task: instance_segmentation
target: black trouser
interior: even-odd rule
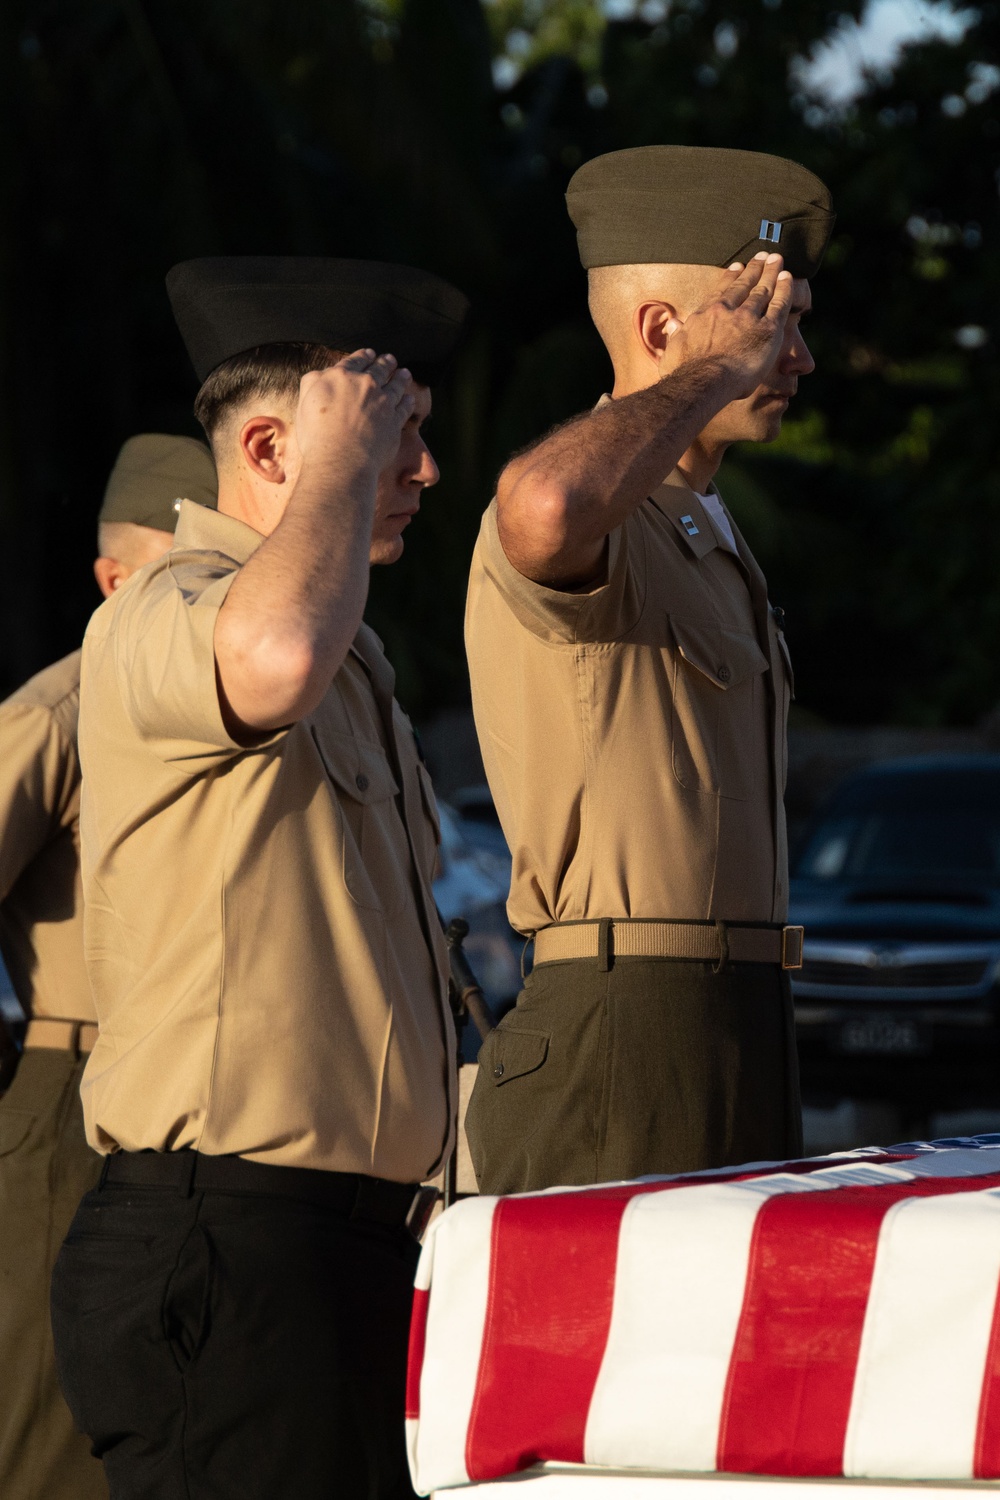
[[[405,1361],[417,1245],[406,1228],[390,1228],[311,1202],[259,1193],[107,1184],[84,1197],[60,1254],[53,1278],[53,1326],[61,1381],[74,1416],[104,1461],[113,1500],[377,1500],[412,1496],[405,1455],[404,1416]],[[258,1172],[282,1175],[282,1167],[257,1167]]]
[[[481,1192],[493,1194],[630,1178],[653,1173],[675,1173],[799,1155],[802,1149],[797,1057],[788,976],[775,965],[732,961],[715,973],[713,964],[684,960],[618,957],[606,972],[592,959],[537,964],[513,1008],[485,1041],[479,1055],[479,1070],[466,1118],[466,1131]]]
[[[88,1442],[76,1431],[57,1382],[49,1314],[49,1288],[53,1262],[82,1194],[97,1180],[101,1160],[86,1144],[79,1089],[85,1061],[71,1051],[30,1048],[23,1053],[12,1085],[0,1100],[0,1497],[4,1500],[100,1500],[108,1495],[104,1472],[90,1454]]]

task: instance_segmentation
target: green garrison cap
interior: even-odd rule
[[[212,454],[204,443],[189,437],[150,433],[131,437],[123,445],[109,478],[99,516],[99,522],[129,522],[155,529],[174,532],[180,501],[185,498],[215,509],[217,501],[217,477]]]
[[[199,381],[226,360],[253,348],[275,343],[315,343],[346,353],[362,346],[393,354],[420,382],[432,384],[441,376],[458,344],[470,303],[461,292],[436,275],[404,265],[337,258],[235,256],[201,258],[172,267],[165,280],[172,309]]]
[[[762,250],[781,253],[794,277],[811,277],[819,268],[835,222],[830,192],[816,176],[792,160],[751,151],[683,146],[656,145],[611,152],[586,162],[571,178],[566,196],[570,216],[577,229],[579,251],[584,268],[626,264],[697,264],[725,267],[737,260],[744,262]]]

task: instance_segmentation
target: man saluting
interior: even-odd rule
[[[406,1226],[417,1187],[447,1156],[452,1135],[453,1035],[446,997],[446,955],[430,892],[436,850],[434,801],[407,721],[393,701],[393,672],[363,617],[370,563],[391,563],[437,469],[421,434],[435,378],[456,343],[466,299],[440,279],[405,267],[351,261],[235,258],[186,262],[167,278],[172,304],[202,384],[196,404],[219,467],[219,514],[182,506],[174,549],[97,612],[84,644],[80,737],[85,786],[81,818],[87,957],[101,1031],[81,1088],[89,1139],[107,1157],[101,1187],[83,1200],[58,1261],[52,1294],[56,1347],[69,1404],[104,1459],[113,1498],[407,1496],[403,1432],[405,1354],[416,1243]]]
[[[514,859],[509,918],[534,941],[534,969],[517,1004],[484,1046],[466,1124],[481,1190],[501,1192],[687,1170],[797,1154],[801,1125],[787,968],[798,961],[801,933],[786,927],[785,724],[792,683],[779,612],[770,609],[763,577],[712,482],[729,443],[773,439],[799,379],[814,368],[799,327],[832,225],[829,193],[816,178],[793,162],[743,151],[650,146],[597,158],[576,172],[567,195],[589,281],[591,313],[615,366],[613,396],[510,462],[482,524],[469,584],[467,639],[475,714],[486,770]]]

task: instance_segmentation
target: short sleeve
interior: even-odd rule
[[[5,899],[25,869],[58,832],[76,808],[76,797],[79,785],[79,767],[75,745],[64,734],[47,707],[12,701],[0,707],[0,901]]]
[[[162,760],[198,772],[248,749],[233,738],[225,726],[218,694],[214,641],[216,620],[238,571],[229,559],[210,553],[171,553],[163,566],[139,575],[123,597],[109,630],[107,646],[112,653],[117,688],[127,715],[141,739]],[[255,750],[272,743],[286,730],[254,743]]]
[[[641,614],[644,593],[645,547],[639,519],[632,517],[608,536],[607,582],[586,592],[560,591],[535,582],[520,574],[508,560],[499,537],[495,499],[484,516],[477,548],[477,563],[523,626],[540,639],[555,644],[575,644],[617,640],[633,627]]]

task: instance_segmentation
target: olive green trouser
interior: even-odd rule
[[[83,1194],[96,1184],[102,1160],[86,1145],[79,1089],[84,1064],[66,1051],[31,1049],[23,1054],[13,1084],[0,1100],[0,1497],[4,1500],[106,1500],[108,1493],[102,1464],[91,1456],[89,1441],[76,1431],[57,1383],[50,1326],[49,1295],[52,1266]]]
[[[795,1157],[802,1151],[800,1097],[790,989],[787,975],[771,964],[729,963],[716,974],[711,963],[657,958],[618,958],[606,972],[592,959],[537,964],[513,1008],[484,1042],[465,1127],[481,1192],[509,1193]]]

